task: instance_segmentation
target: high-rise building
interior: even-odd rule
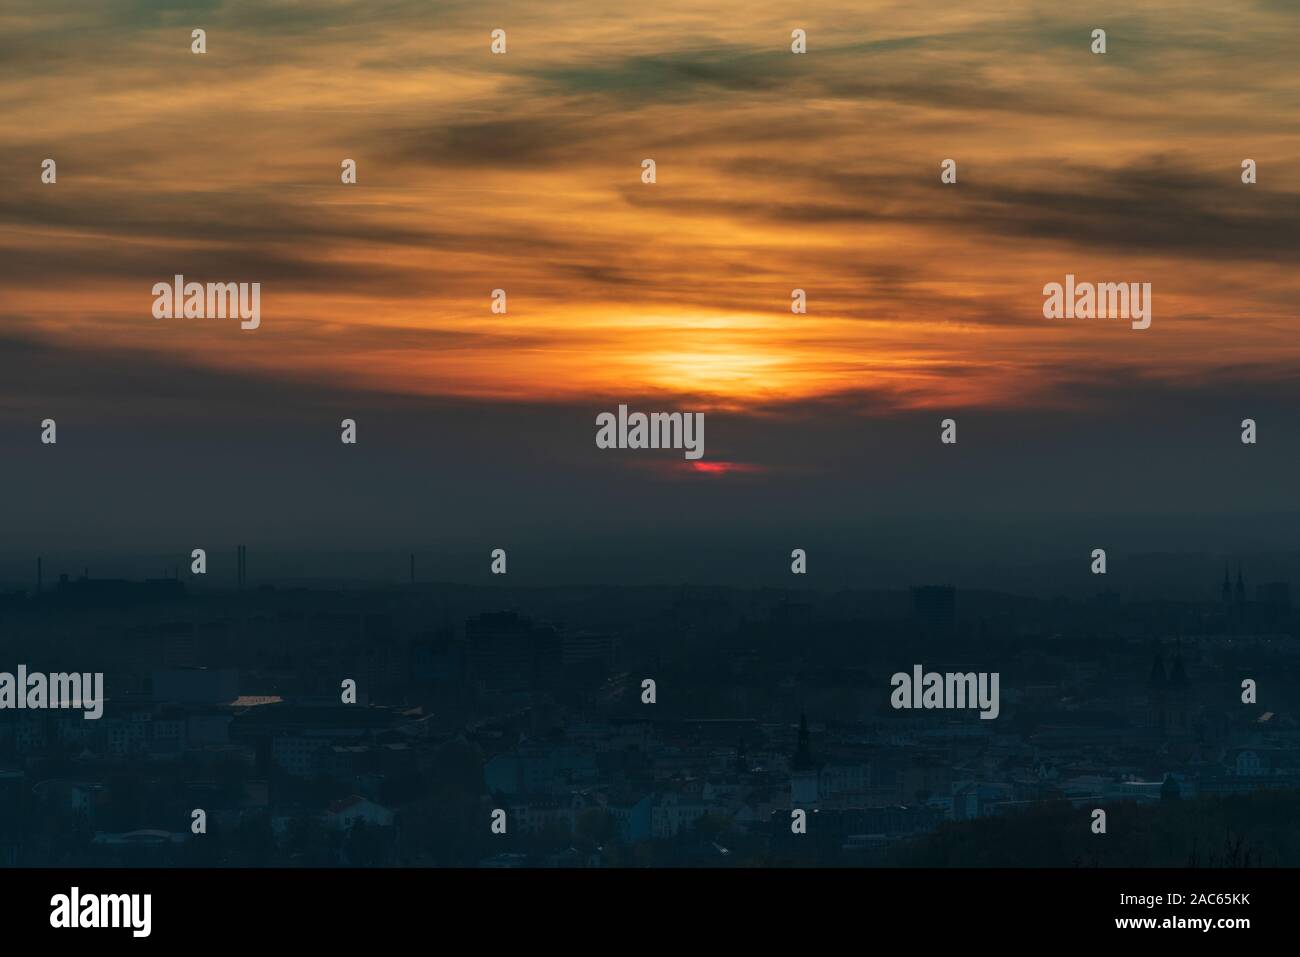
[[[466,622],[466,666],[470,682],[495,691],[529,691],[554,685],[561,665],[562,644],[560,634],[553,626],[538,624],[513,612],[483,613]]]

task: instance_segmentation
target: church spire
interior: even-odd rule
[[[805,712],[801,710],[800,728],[799,728],[797,749],[792,759],[791,765],[794,770],[811,770],[817,766],[811,750],[810,735]]]
[[[1155,656],[1148,677],[1147,686],[1150,691],[1157,692],[1163,690],[1167,683],[1167,678],[1163,656],[1158,643],[1155,650]]]

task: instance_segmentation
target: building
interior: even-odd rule
[[[484,765],[485,785],[490,793],[507,795],[567,793],[572,785],[593,784],[597,777],[597,767],[594,754],[586,748],[558,746],[554,747],[524,747],[492,757]]]
[[[1189,681],[1180,648],[1167,672],[1163,657],[1158,649],[1147,680],[1148,705],[1150,726],[1160,735],[1167,738],[1187,738],[1192,734],[1192,718]]]
[[[589,663],[597,665],[605,672],[613,670],[616,662],[619,641],[612,635],[604,634],[580,633],[582,634],[565,634],[562,640],[562,663],[565,668],[578,667]]]
[[[673,791],[662,793],[653,806],[651,813],[651,826],[654,837],[658,839],[669,839],[677,836],[694,825],[696,821],[710,813],[711,807],[706,801]]]
[[[926,632],[941,634],[951,632],[955,626],[955,588],[947,585],[935,585],[912,588],[912,608],[914,617]]]
[[[806,807],[816,805],[820,795],[819,786],[820,764],[813,754],[806,714],[801,714],[796,750],[790,761],[791,775],[791,799],[793,807]]]
[[[466,622],[466,668],[469,681],[487,691],[507,692],[530,691],[554,684],[561,666],[562,642],[558,630],[551,626],[537,624],[512,612],[483,613]]]
[[[155,669],[151,674],[153,694],[155,700],[180,704],[211,705],[231,703],[239,697],[239,673],[237,669],[229,668],[212,669],[197,667]]]
[[[361,822],[369,826],[388,827],[393,825],[395,816],[393,811],[357,795],[333,802],[323,816],[327,826],[339,830],[349,830],[354,824]]]

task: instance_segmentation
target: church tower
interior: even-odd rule
[[[1192,732],[1191,711],[1189,699],[1190,685],[1179,642],[1169,674],[1165,709],[1166,717],[1165,733],[1170,737],[1181,738],[1190,737]]]
[[[1157,644],[1154,660],[1147,679],[1148,722],[1155,731],[1162,734],[1165,722],[1165,705],[1168,681],[1162,654]]]
[[[792,770],[814,770],[817,766],[811,750],[810,734],[805,713],[801,712],[800,728],[798,734],[798,742],[796,752],[792,757],[791,764]]]
[[[1148,713],[1150,726],[1163,738],[1185,740],[1192,736],[1192,712],[1190,700],[1190,684],[1179,642],[1171,665],[1167,672],[1162,654],[1158,648],[1147,682]]]
[[[790,761],[791,775],[791,794],[792,806],[805,808],[817,804],[819,797],[819,787],[820,767],[812,752],[806,713],[801,712],[801,716],[797,748]]]

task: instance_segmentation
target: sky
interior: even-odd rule
[[[9,489],[3,557],[178,548],[197,537],[293,550],[457,546],[476,556],[488,540],[530,541],[538,559],[605,539],[629,554],[654,535],[667,554],[708,545],[714,566],[743,538],[764,553],[804,533],[856,555],[886,540],[945,566],[962,542],[976,568],[994,546],[1008,563],[1029,538],[1073,555],[1078,540],[1127,536],[1133,549],[1286,550],[1295,540],[1297,302],[1300,6],[1282,1],[1117,3],[613,2],[84,2],[16,0],[0,12],[0,441]],[[595,448],[595,415],[618,407],[706,412],[706,457]],[[151,287],[179,273],[195,281],[262,283],[261,328],[216,319],[154,319]],[[1152,283],[1152,323],[1043,319],[1044,283],[1080,281]],[[58,447],[38,444],[40,420],[59,421]],[[958,446],[939,446],[939,421],[958,420]],[[1241,446],[1239,422],[1257,418],[1261,443]],[[357,446],[338,443],[343,416],[358,420]],[[793,288],[807,291],[808,314],[790,313]],[[807,54],[790,53],[792,29],[807,31]],[[39,181],[44,158],[57,160],[57,184]],[[940,163],[956,159],[958,182],[940,183]],[[357,184],[340,183],[342,160],[356,160]],[[507,290],[508,313],[489,311],[495,288]],[[1258,183],[1240,182],[1244,158],[1257,161]],[[1107,30],[1107,53],[1090,52],[1093,29]],[[192,29],[206,30],[207,53],[191,53]],[[506,30],[507,53],[491,54],[492,30]],[[641,182],[644,158],[656,160],[656,183]]]

